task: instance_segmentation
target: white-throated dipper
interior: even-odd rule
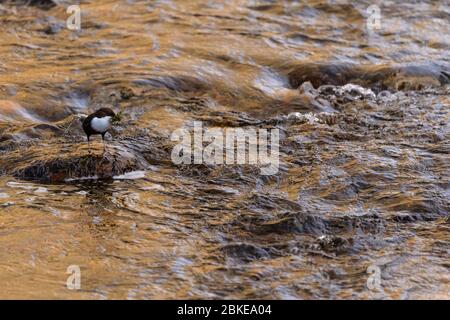
[[[90,152],[90,135],[101,135],[104,147],[105,152],[105,145],[104,138],[106,134],[110,128],[112,123],[120,121],[120,113],[115,115],[114,111],[109,108],[102,108],[89,115],[83,122],[82,126],[84,131],[87,136],[88,143]]]

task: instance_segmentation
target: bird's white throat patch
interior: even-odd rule
[[[104,133],[105,132],[110,128],[111,124],[111,118],[110,116],[106,116],[101,118],[95,117],[91,120],[91,128],[100,133]]]

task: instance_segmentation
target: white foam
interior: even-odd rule
[[[28,120],[32,122],[46,122],[25,110],[21,108],[20,108],[18,109],[17,110],[17,114],[21,117],[26,120]]]
[[[11,181],[10,181],[6,183],[7,186],[12,188],[16,188],[28,190],[36,189],[37,187],[32,186],[27,184]]]
[[[145,171],[130,171],[132,172],[128,172],[122,175],[118,175],[113,177],[113,179],[118,180],[131,180],[140,179],[145,177]]]
[[[349,83],[343,86],[338,89],[338,92],[342,95],[346,93],[352,93],[352,92],[364,97],[369,98],[375,98],[376,96],[372,90],[361,87],[361,86]]]
[[[48,191],[48,189],[44,187],[39,187],[33,192],[36,193],[47,193]]]
[[[79,93],[74,92],[70,94],[66,101],[71,107],[74,111],[79,112],[86,110],[88,106],[89,102],[89,97],[87,94]]]
[[[150,186],[146,186],[139,188],[143,191],[158,190],[165,190],[165,189],[162,185],[158,184],[154,184]]]
[[[304,113],[294,112],[289,114],[288,114],[287,118],[289,121],[298,122],[307,122],[311,124],[319,122],[319,118],[313,113]]]
[[[52,215],[57,217],[61,217],[61,215],[60,211],[52,207],[48,207],[48,209]]]
[[[88,180],[97,180],[99,179],[98,176],[87,176],[85,177],[81,177],[69,178],[65,178],[64,181],[67,182],[79,181]]]
[[[259,75],[253,82],[253,86],[262,91],[266,94],[271,96],[275,96],[278,92],[286,91],[288,87],[287,79],[280,74],[268,68],[264,68]]]

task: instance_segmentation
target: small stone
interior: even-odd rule
[[[313,86],[311,83],[312,82],[306,81],[308,82],[304,82],[298,89],[300,93],[300,94],[304,94],[317,95],[317,91]]]

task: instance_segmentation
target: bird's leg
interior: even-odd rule
[[[88,148],[89,156],[91,154],[90,141],[90,137],[88,134],[87,138],[88,142]]]
[[[105,133],[102,133],[102,137],[103,147],[103,151],[105,154],[106,150],[106,146],[104,136],[105,138]]]

